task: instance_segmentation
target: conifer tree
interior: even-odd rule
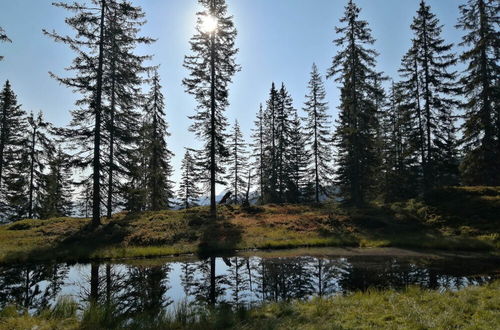
[[[170,162],[174,154],[168,149],[166,139],[170,134],[168,131],[168,125],[165,120],[164,99],[161,89],[159,74],[155,71],[151,81],[152,85],[149,93],[146,97],[145,113],[146,117],[146,127],[145,131],[146,137],[146,143],[145,154],[147,170],[146,169],[147,207],[148,210],[159,210],[171,208],[171,200],[173,197],[173,184],[170,178],[173,171]]]
[[[328,72],[328,77],[335,77],[337,82],[341,83],[341,101],[339,119],[335,134],[335,140],[338,153],[336,161],[338,165],[338,173],[337,178],[342,196],[346,202],[359,206],[365,203],[373,189],[374,182],[373,178],[378,165],[377,160],[375,134],[378,123],[376,113],[376,106],[370,96],[374,94],[372,80],[377,74],[375,68],[377,52],[369,47],[375,42],[366,21],[359,19],[360,9],[350,0],[345,10],[345,15],[339,21],[345,25],[336,28],[336,32],[341,36],[333,42],[341,49],[332,60],[332,66]]]
[[[264,146],[263,151],[263,164],[262,168],[263,176],[263,190],[261,198],[264,203],[273,202],[273,203],[278,201],[277,190],[278,192],[278,166],[277,139],[278,135],[277,130],[277,119],[278,109],[280,106],[280,99],[278,90],[276,88],[273,82],[269,94],[269,98],[266,103],[266,108],[263,117],[263,125],[264,137],[263,142]]]
[[[0,42],[12,42],[11,39],[10,40],[2,27],[0,27]],[[4,57],[0,55],[0,61],[2,61]]]
[[[228,187],[232,193],[233,199],[235,203],[241,202],[247,185],[248,161],[246,145],[238,121],[236,120],[234,125],[230,134],[229,151],[229,156],[227,161],[229,166],[227,173],[226,182],[228,183]]]
[[[314,201],[319,204],[321,193],[326,193],[326,187],[330,180],[332,171],[331,162],[331,144],[329,115],[327,113],[329,104],[325,101],[326,93],[324,85],[316,64],[313,64],[310,80],[308,86],[308,92],[306,96],[306,101],[303,109],[307,115],[305,125],[305,131],[307,138],[306,144],[311,156],[311,161],[312,165],[309,169],[309,175],[314,183]]]
[[[27,152],[23,152],[26,145],[26,141],[25,137],[26,127],[25,113],[17,102],[17,97],[13,91],[9,81],[6,82],[0,94],[0,187],[0,216],[6,220],[10,215],[17,215],[26,216],[23,212],[26,208],[19,212],[14,211],[12,214],[11,202],[15,202],[12,194],[17,191],[16,186],[24,187],[25,181],[21,180],[22,176],[28,173],[27,169],[22,167],[29,163],[25,158]],[[21,205],[25,202],[19,201]]]
[[[417,137],[418,127],[412,107],[407,106],[406,100],[402,92],[403,90],[400,83],[392,83],[389,99],[389,104],[380,121],[381,130],[384,132],[383,135],[382,160],[383,158],[382,172],[384,180],[382,187],[386,201],[394,201],[414,197],[419,188],[418,183],[418,173],[420,166],[418,159],[418,141]]]
[[[91,223],[93,227],[100,226],[102,186],[104,178],[103,168],[101,160],[102,156],[103,102],[103,75],[105,60],[104,53],[106,44],[105,35],[107,2],[113,0],[91,0],[92,7],[88,7],[83,3],[76,3],[69,4],[61,2],[54,3],[55,6],[63,8],[75,14],[64,21],[77,33],[75,37],[67,36],[44,30],[45,34],[51,37],[57,42],[61,42],[66,44],[77,53],[72,65],[66,70],[76,72],[74,77],[64,78],[51,74],[55,78],[61,83],[81,94],[82,98],[75,103],[77,108],[72,111],[72,120],[66,134],[72,144],[72,148],[77,151],[74,164],[83,171],[90,169],[92,174],[78,183],[83,184],[88,180],[92,180],[92,219]]]
[[[476,185],[500,185],[500,126],[498,126],[500,115],[499,103],[500,93],[498,79],[500,75],[499,56],[498,48],[500,44],[499,16],[500,6],[496,0],[469,0],[459,7],[461,16],[456,27],[466,31],[460,45],[468,48],[460,55],[460,60],[467,65],[460,81],[465,98],[465,120],[463,134],[463,141],[466,154],[461,167],[462,175],[465,183]]]
[[[304,201],[304,196],[308,181],[308,167],[311,156],[309,151],[306,147],[306,135],[302,126],[302,123],[295,108],[290,116],[291,122],[289,138],[289,147],[287,159],[287,194],[286,201],[290,203],[298,203]]]
[[[235,56],[238,50],[235,46],[235,40],[237,33],[234,25],[232,16],[228,15],[225,0],[198,0],[204,9],[198,13],[196,33],[190,41],[192,54],[185,57],[184,65],[190,72],[190,76],[182,80],[187,92],[195,96],[198,105],[196,114],[190,118],[195,121],[190,129],[196,133],[197,137],[204,141],[202,166],[207,174],[202,175],[207,178],[210,186],[210,209],[212,217],[216,218],[216,183],[221,179],[217,176],[223,172],[223,168],[220,163],[229,155],[225,143],[226,138],[225,129],[227,122],[223,112],[229,104],[228,99],[228,88],[233,76],[239,69],[235,62]]]
[[[182,171],[180,185],[179,189],[178,194],[182,206],[187,209],[193,206],[196,206],[199,198],[201,194],[197,184],[197,180],[198,176],[195,160],[188,149],[186,152],[182,161],[181,170]]]
[[[251,137],[253,141],[251,145],[252,149],[252,153],[251,155],[253,160],[251,165],[253,176],[257,176],[258,180],[260,200],[262,203],[264,196],[264,186],[265,182],[264,178],[265,158],[265,147],[264,124],[264,116],[263,107],[261,103],[257,115],[256,119],[254,122],[254,126]]]
[[[291,138],[293,121],[296,110],[293,106],[293,100],[283,83],[278,95],[278,105],[276,113],[276,150],[275,160],[276,158],[277,184],[277,202],[282,203],[286,201],[286,196],[287,186],[290,180],[289,163],[291,159]]]
[[[137,147],[139,120],[140,113],[136,111],[142,100],[140,87],[143,81],[141,74],[151,70],[142,63],[152,56],[141,56],[134,53],[137,46],[151,44],[153,40],[146,37],[138,36],[139,29],[145,22],[144,13],[140,7],[134,6],[128,1],[107,1],[105,45],[104,55],[105,59],[104,72],[104,95],[107,103],[103,110],[103,145],[105,145],[103,152],[107,160],[103,165],[107,178],[106,186],[107,190],[107,198],[106,202],[107,218],[111,217],[113,211],[120,202],[121,198],[118,194],[124,181],[132,175],[129,170],[131,154]]]
[[[415,193],[421,193],[424,189],[424,170],[426,167],[426,142],[424,110],[422,106],[422,86],[420,78],[420,72],[416,54],[414,50],[410,49],[405,55],[402,60],[401,66],[399,70],[402,80],[398,83],[397,94],[401,94],[401,106],[412,114],[409,119],[412,123],[407,123],[412,127],[411,140],[413,151],[417,154],[413,156],[419,164],[416,172],[416,176],[414,180]]]
[[[71,159],[69,155],[67,155],[60,146],[57,150],[53,150],[49,156],[49,160],[47,166],[48,170],[43,176],[41,193],[39,197],[39,208],[37,212],[40,218],[45,219],[57,217],[71,216],[73,209],[72,192],[73,192],[71,179],[72,175]]]
[[[421,0],[419,8],[411,26],[414,33],[411,49],[409,50],[405,64],[408,66],[404,71],[409,72],[412,64],[417,77],[420,90],[418,93],[421,98],[420,102],[422,109],[422,123],[424,134],[423,140],[425,144],[423,148],[424,154],[423,182],[425,192],[436,186],[452,183],[446,171],[452,171],[456,160],[451,150],[455,148],[454,133],[454,123],[453,110],[457,107],[457,103],[452,96],[458,92],[456,85],[456,74],[451,68],[456,62],[456,58],[451,51],[453,44],[446,44],[441,36],[442,28],[438,20],[424,0]]]
[[[38,211],[40,210],[40,205],[38,205],[40,194],[43,193],[43,179],[45,168],[50,158],[50,155],[54,155],[54,145],[49,136],[51,127],[49,123],[44,120],[42,112],[39,112],[35,118],[32,112],[28,118],[27,146],[26,151],[29,155],[29,183],[28,194],[29,198],[28,203],[28,218],[39,217]]]

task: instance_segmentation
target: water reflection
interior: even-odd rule
[[[247,306],[267,301],[281,301],[293,299],[307,299],[313,296],[327,296],[377,288],[402,289],[412,284],[431,289],[459,289],[469,285],[481,285],[498,278],[500,267],[498,259],[470,259],[451,258],[445,259],[378,257],[323,258],[311,257],[277,258],[239,257],[228,258],[213,257],[193,261],[156,263],[152,265],[99,264],[75,265],[56,264],[26,265],[0,268],[0,309],[8,304],[15,304],[34,313],[49,307],[61,296],[71,296],[84,308],[92,303],[112,306],[120,313],[120,317],[129,318],[140,315],[152,318],[182,302],[198,305],[225,303],[234,306]]]

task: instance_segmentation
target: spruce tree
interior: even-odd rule
[[[296,110],[294,109],[290,117],[291,121],[289,139],[289,149],[287,152],[287,193],[286,202],[291,203],[297,203],[305,201],[305,192],[308,182],[308,167],[311,156],[310,152],[306,147],[306,135],[302,126],[302,122]]]
[[[466,4],[459,5],[461,15],[456,26],[466,32],[460,45],[467,48],[460,56],[460,60],[467,65],[460,81],[465,98],[465,122],[463,128],[463,142],[466,154],[461,166],[462,176],[466,184],[475,185],[500,185],[500,135],[498,123],[500,116],[499,102],[500,94],[498,79],[500,75],[499,56],[498,48],[500,44],[499,17],[500,7],[497,0],[468,0]]]
[[[51,150],[46,172],[43,176],[41,185],[42,185],[38,203],[39,207],[37,213],[41,219],[46,219],[56,217],[63,217],[72,215],[73,209],[72,192],[73,194],[72,183],[72,176],[71,157],[67,154],[60,147],[55,150]]]
[[[49,135],[52,126],[44,120],[42,112],[39,112],[36,117],[31,113],[28,119],[27,147],[26,151],[29,155],[29,185],[28,194],[29,198],[28,203],[28,217],[31,218],[39,216],[38,212],[41,208],[39,204],[40,196],[43,192],[43,178],[46,166],[50,158],[50,156],[54,154],[54,146]]]
[[[0,42],[12,42],[11,39],[10,40],[2,27],[0,27]],[[0,61],[2,61],[4,57],[0,55]]]
[[[184,65],[190,72],[190,76],[182,80],[187,92],[195,96],[198,105],[196,114],[190,118],[195,121],[190,129],[196,133],[197,137],[204,141],[202,165],[206,172],[204,176],[208,179],[210,187],[210,210],[212,217],[216,219],[216,183],[220,180],[217,176],[223,172],[223,168],[220,163],[228,156],[225,129],[227,122],[223,112],[229,104],[228,99],[228,88],[233,76],[239,69],[235,62],[235,56],[238,50],[235,46],[235,40],[237,33],[234,25],[232,16],[228,15],[225,0],[198,0],[204,9],[198,13],[196,33],[190,41],[192,54],[185,57]]]
[[[247,155],[248,153],[241,129],[237,120],[236,120],[234,125],[230,134],[229,151],[229,156],[227,161],[228,165],[228,168],[226,180],[229,190],[232,191],[232,198],[236,204],[237,203],[241,202],[245,191],[247,187],[248,159]]]
[[[332,170],[331,161],[331,138],[329,116],[327,113],[329,104],[325,101],[326,93],[322,78],[315,63],[313,65],[310,80],[308,86],[308,91],[303,109],[307,115],[305,122],[306,144],[311,156],[309,171],[309,177],[314,181],[314,201],[319,204],[321,193],[326,194],[327,185],[330,183]]]
[[[140,28],[145,22],[144,13],[140,7],[134,6],[129,1],[107,1],[105,45],[104,55],[105,59],[104,72],[104,94],[106,105],[103,109],[103,153],[107,160],[103,165],[107,178],[106,182],[107,194],[106,207],[108,219],[112,214],[113,210],[120,204],[122,199],[119,193],[123,190],[121,186],[129,179],[132,174],[129,167],[131,154],[137,147],[139,120],[140,114],[137,110],[142,100],[141,85],[143,81],[141,75],[151,69],[143,64],[145,60],[149,60],[151,56],[141,56],[134,53],[138,46],[153,43],[152,39],[138,35]]]
[[[263,202],[264,186],[265,182],[264,178],[265,158],[265,147],[264,124],[264,116],[263,107],[261,103],[257,115],[256,119],[254,122],[254,128],[252,128],[252,133],[251,137],[253,141],[251,145],[252,149],[252,162],[251,167],[253,175],[258,178],[259,192],[259,198],[261,202]]]
[[[75,165],[83,171],[90,169],[91,174],[78,183],[83,184],[88,180],[92,180],[92,218],[91,225],[95,227],[100,226],[102,186],[104,178],[103,168],[101,160],[102,156],[103,104],[103,75],[105,60],[104,53],[106,44],[105,33],[107,2],[112,0],[91,0],[92,7],[88,7],[84,4],[75,2],[70,4],[59,2],[54,3],[55,6],[63,8],[75,14],[64,21],[77,33],[75,37],[68,36],[44,30],[45,34],[51,37],[57,42],[61,42],[66,44],[77,53],[72,65],[66,70],[76,72],[74,77],[64,78],[51,74],[55,78],[61,83],[81,94],[81,98],[76,103],[76,108],[72,112],[72,120],[66,134],[71,143],[72,149],[77,150]]]
[[[178,194],[182,206],[187,209],[193,206],[196,206],[199,198],[201,194],[198,185],[197,181],[198,175],[195,160],[188,149],[186,152],[182,161],[181,170],[182,171],[180,184]]]
[[[415,196],[419,189],[418,182],[418,173],[420,166],[418,158],[418,135],[415,134],[418,130],[413,109],[407,105],[401,84],[392,82],[389,98],[389,104],[380,121],[381,131],[383,131],[383,144],[381,156],[383,160],[382,167],[383,182],[382,185],[384,196],[386,201],[392,201],[411,198]]]
[[[273,82],[269,94],[269,98],[266,103],[266,108],[262,118],[263,124],[264,137],[263,142],[264,146],[262,171],[263,175],[263,190],[261,198],[263,203],[273,203],[278,201],[277,190],[278,192],[278,174],[277,139],[278,135],[277,130],[277,119],[278,109],[280,106],[280,99],[278,90],[276,88]]]
[[[375,68],[377,52],[369,47],[375,42],[366,21],[359,19],[360,9],[350,0],[345,9],[345,15],[339,21],[344,25],[336,28],[336,32],[341,36],[333,42],[341,49],[332,60],[332,66],[328,72],[328,77],[335,77],[337,82],[341,84],[341,101],[339,119],[335,134],[335,142],[338,152],[336,162],[338,166],[337,180],[340,187],[341,194],[345,202],[360,206],[364,204],[372,192],[374,184],[374,176],[377,166],[376,140],[375,135],[378,124],[376,113],[376,106],[370,96],[374,94],[372,80],[377,74]]]
[[[416,54],[414,50],[410,49],[405,55],[402,60],[401,66],[399,70],[402,80],[398,83],[397,94],[401,94],[401,106],[412,114],[409,120],[412,122],[408,124],[412,127],[411,140],[413,151],[417,154],[413,155],[418,163],[418,166],[414,180],[414,190],[416,194],[423,192],[424,188],[424,170],[426,167],[426,146],[425,121],[422,97],[422,86],[420,78],[420,72]]]
[[[27,216],[22,212],[13,211],[11,202],[24,204],[24,201],[13,201],[13,195],[17,190],[16,186],[25,187],[22,178],[29,171],[25,167],[29,162],[25,159],[26,155],[26,124],[25,113],[17,102],[17,97],[13,91],[9,81],[6,82],[0,94],[0,161],[0,215],[3,220],[15,215]]]
[[[282,203],[286,202],[287,198],[286,199],[287,186],[291,178],[288,164],[291,160],[291,140],[293,120],[297,110],[293,106],[293,100],[283,83],[278,95],[278,104],[276,114],[276,144],[276,154],[275,158],[276,162],[277,180],[277,202]]]
[[[173,171],[170,162],[174,154],[167,148],[166,138],[170,135],[168,132],[168,125],[165,120],[164,99],[161,89],[159,74],[155,71],[152,79],[150,92],[146,97],[145,113],[146,119],[146,128],[145,132],[146,136],[145,156],[147,169],[146,180],[147,195],[146,200],[148,210],[161,210],[170,208],[173,195],[173,184],[170,178]]]
[[[419,8],[411,26],[414,34],[411,48],[407,56],[412,57],[419,82],[421,101],[424,137],[424,145],[425,158],[423,172],[424,190],[427,191],[436,186],[455,183],[456,178],[450,178],[448,171],[457,172],[453,168],[457,164],[453,150],[455,149],[454,132],[455,134],[453,111],[457,106],[457,102],[452,96],[458,92],[456,85],[456,73],[451,69],[456,62],[456,57],[451,51],[453,44],[447,44],[441,36],[442,28],[438,20],[424,0],[421,0]],[[413,65],[410,59],[408,65]]]

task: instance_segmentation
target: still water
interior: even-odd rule
[[[25,307],[33,313],[53,305],[60,297],[69,296],[79,303],[82,309],[92,297],[100,302],[117,304],[123,313],[148,312],[168,310],[182,303],[195,305],[218,304],[229,304],[233,306],[249,306],[268,301],[280,301],[292,299],[308,299],[314,296],[328,296],[375,288],[403,289],[411,284],[435,290],[455,290],[471,285],[481,285],[500,278],[500,262],[498,258],[475,258],[415,256],[316,256],[277,257],[249,256],[215,257],[200,259],[171,260],[173,259],[130,261],[122,264],[110,263],[76,264],[43,264],[0,267],[0,309],[7,304],[15,304]]]

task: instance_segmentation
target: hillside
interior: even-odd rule
[[[500,247],[500,188],[482,187],[440,188],[426,201],[413,200],[390,204],[375,204],[362,209],[348,209],[335,204],[313,205],[276,205],[254,206],[247,208],[229,205],[220,207],[220,216],[216,224],[208,221],[208,208],[202,207],[185,210],[168,210],[157,212],[129,213],[124,212],[115,215],[95,231],[88,228],[89,219],[63,218],[44,220],[23,220],[7,225],[0,226],[0,263],[49,260],[72,261],[136,257],[149,257],[189,253],[219,253],[245,249],[268,249],[319,246],[356,247],[394,247],[497,252]]]

